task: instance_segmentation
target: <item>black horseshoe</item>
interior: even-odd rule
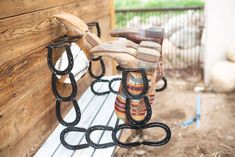
[[[161,88],[157,89],[155,89],[155,92],[159,92],[165,90],[167,87],[167,81],[165,77],[163,76],[161,79],[163,80],[164,84]]]
[[[131,116],[130,98],[127,98],[126,100],[125,111],[127,119],[132,125],[143,125],[147,123],[151,118],[152,112],[151,106],[149,102],[149,100],[147,96],[143,96],[145,107],[146,105],[146,113],[147,111],[146,115],[143,120],[137,121]]]
[[[141,69],[141,70],[138,71],[142,74],[141,75],[143,80],[144,86],[144,88],[141,93],[137,94],[134,94],[130,93],[127,87],[127,74],[130,72],[126,71],[123,71],[122,78],[122,84],[125,92],[130,98],[139,99],[144,95],[146,95],[148,91],[149,85],[148,86],[148,81],[145,71]]]
[[[88,73],[89,71],[90,76],[96,79],[99,79],[104,76],[105,72],[105,65],[103,60],[101,56],[98,57],[93,59],[91,59],[93,60],[89,62]],[[97,75],[93,74],[92,69],[92,61],[98,61],[99,59],[101,66],[101,74],[96,76]]]
[[[54,95],[58,100],[69,101],[73,100],[76,96],[77,92],[77,86],[76,81],[72,73],[69,73],[69,76],[72,87],[72,90],[70,95],[66,97],[61,96],[58,91],[57,88],[56,84],[58,79],[57,80],[57,76],[54,74],[52,74],[52,90]]]
[[[166,125],[162,123],[155,122],[140,126],[136,126],[123,124],[119,125],[113,129],[112,136],[113,140],[115,143],[117,145],[124,148],[128,148],[138,146],[143,144],[144,145],[157,147],[160,146],[167,144],[170,141],[171,137],[171,133],[170,128]],[[116,135],[119,130],[126,129],[133,129],[137,130],[142,129],[155,128],[153,127],[158,127],[163,129],[166,133],[166,137],[159,141],[150,141],[136,142],[126,143],[119,141]]]
[[[110,80],[109,84],[109,88],[110,92],[115,93],[113,94],[118,94],[118,91],[116,91],[112,88],[112,84],[113,82],[122,80],[122,78],[114,78]]]
[[[81,118],[81,112],[79,106],[77,102],[77,100],[73,100],[72,102],[74,107],[76,117],[75,117],[74,121],[70,122],[66,122],[63,118],[61,114],[60,108],[61,104],[62,103],[58,100],[56,100],[56,115],[57,119],[59,122],[61,124],[68,127],[69,126],[74,126],[78,124]]]
[[[113,127],[108,126],[96,125],[97,126],[93,126],[88,129],[86,133],[86,140],[88,144],[92,147],[96,149],[101,149],[111,147],[116,145],[114,144],[116,143],[112,142],[101,144],[94,143],[91,139],[90,136],[93,131],[101,130],[108,131],[113,131]]]
[[[150,123],[144,126],[143,129],[153,128],[156,127],[154,128],[158,127],[161,128],[165,131],[166,135],[165,138],[164,138],[161,140],[156,142],[148,141],[143,141],[142,144],[145,145],[151,146],[155,146],[155,147],[164,145],[170,141],[171,137],[171,131],[169,127],[166,124],[155,122],[151,123]]]
[[[51,44],[52,46],[57,48],[60,47],[64,47],[65,44],[69,44],[69,45],[73,42],[75,42],[82,37],[84,36],[82,35],[70,36],[64,35],[66,36],[61,37],[56,40],[55,40],[53,44]]]
[[[89,22],[91,23],[87,23],[88,27],[90,26],[91,27],[95,25],[96,26],[97,34],[97,35],[100,39],[101,35],[101,30],[98,22]]]
[[[53,45],[56,44],[70,43],[75,42],[84,35],[69,36],[65,35],[66,36],[61,37],[55,41]]]
[[[86,132],[86,129],[85,128],[71,127],[67,127],[69,128],[65,128],[61,133],[60,136],[60,140],[63,146],[67,148],[67,149],[74,150],[82,149],[90,147],[89,146],[89,144],[72,145],[68,144],[65,140],[65,135],[70,132]]]
[[[98,22],[96,22],[97,35],[100,39],[101,36],[101,30]]]
[[[93,56],[92,61],[98,61],[103,58],[100,56],[99,56],[95,58]]]
[[[116,126],[113,131],[112,134],[112,138],[115,144],[121,147],[125,148],[129,148],[141,145],[141,142],[134,142],[126,143],[119,141],[116,135],[117,134],[119,130],[124,129],[133,129],[133,126],[124,124],[122,124],[117,126]]]
[[[143,96],[147,94],[149,87],[147,76],[145,70],[141,68],[133,69],[135,68],[131,69],[128,69],[122,68],[119,66],[117,66],[117,70],[123,71],[122,72],[122,84],[125,94],[129,97],[135,99],[141,99],[142,97]],[[127,87],[127,76],[129,72],[139,72],[141,74],[144,86],[144,88],[141,93],[137,94],[134,94],[130,93]]]
[[[64,35],[66,36],[63,36],[54,41],[54,43],[53,43],[48,46],[52,46],[52,48],[60,48],[65,46],[67,44],[71,44],[69,43],[75,42],[84,35],[70,36]]]
[[[69,73],[69,71],[70,73],[72,69],[74,64],[73,57],[70,47],[68,44],[66,44],[61,47],[65,47],[66,52],[68,61],[68,65],[65,70],[59,71],[61,70],[57,70],[54,66],[52,62],[52,52],[54,47],[52,46],[54,45],[51,45],[47,47],[48,49],[48,54],[47,61],[49,69],[51,70],[53,74],[60,75],[65,75]]]
[[[95,92],[94,86],[96,83],[101,82],[109,82],[109,80],[99,79],[92,81],[91,86],[90,84],[91,90],[94,94],[99,96],[102,95],[109,94],[110,92],[111,91],[100,92],[100,93],[96,91]]]

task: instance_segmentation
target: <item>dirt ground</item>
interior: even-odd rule
[[[194,93],[194,87],[201,83],[188,83],[181,81],[171,80],[166,90],[160,93],[157,93],[157,102],[153,109],[152,121],[158,121],[167,124],[171,129],[172,133],[172,137],[169,143],[160,147],[152,147],[142,146],[131,148],[132,149],[117,148],[116,157],[235,157],[235,93],[227,94],[217,94],[210,92]],[[185,121],[194,117],[196,110],[196,96],[200,94],[201,100],[201,123],[200,128],[196,127],[195,123],[187,127],[182,127],[180,124]],[[150,129],[148,130],[144,130],[144,135],[141,139],[157,139],[163,134],[157,129]],[[142,137],[129,138],[135,141]]]

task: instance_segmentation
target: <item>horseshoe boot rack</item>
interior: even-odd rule
[[[148,123],[151,118],[152,111],[148,97],[146,95],[149,88],[148,81],[146,73],[144,69],[127,69],[120,67],[116,69],[122,72],[122,78],[115,78],[110,81],[100,79],[105,75],[105,67],[103,61],[101,57],[93,58],[93,61],[100,61],[101,65],[102,72],[99,76],[95,76],[92,72],[92,66],[90,62],[89,72],[92,77],[96,79],[91,85],[91,87],[98,82],[108,82],[110,91],[108,91],[105,93],[96,93],[93,89],[94,94],[99,95],[109,94],[109,92],[118,93],[112,89],[112,83],[116,81],[121,80],[122,87],[124,90],[127,96],[125,108],[125,112],[128,122],[127,124],[123,124],[119,125],[119,119],[117,119],[115,126],[96,125],[88,128],[76,127],[77,124],[79,124],[81,117],[81,113],[79,105],[76,99],[77,92],[79,89],[72,71],[74,64],[74,60],[73,55],[70,48],[72,42],[74,42],[82,36],[65,36],[60,38],[53,43],[48,46],[48,66],[52,73],[52,91],[56,99],[56,116],[60,124],[64,125],[66,128],[61,132],[60,136],[60,140],[63,146],[64,146],[68,149],[75,150],[87,148],[90,146],[94,148],[99,149],[106,148],[114,146],[119,146],[124,148],[128,148],[137,146],[141,145],[154,146],[161,146],[165,144],[170,140],[171,136],[171,132],[168,126],[162,123],[155,122],[151,123]],[[147,129],[149,128],[160,128],[164,130],[166,134],[164,138],[158,141],[147,141],[127,143],[122,142],[118,140],[117,133],[124,129],[132,129],[136,130],[143,129]],[[135,95],[129,92],[127,85],[127,74],[131,72],[135,72],[140,73],[144,83],[143,91],[139,94]],[[143,120],[138,121],[133,118],[131,114],[131,109],[130,101],[133,99],[143,99],[145,103],[146,109],[146,114]],[[68,62],[67,67],[63,70],[57,70],[53,63],[53,53],[57,53],[53,50],[58,48],[62,48],[66,51]],[[57,85],[58,80],[57,75],[63,76],[68,75],[71,83],[72,89],[70,96],[63,96],[58,92]],[[98,144],[92,141],[91,136],[92,132],[99,130],[104,131],[108,131],[112,132],[112,141],[108,143]],[[72,122],[68,122],[64,120],[61,114],[61,102],[72,102],[75,112],[76,116]],[[76,132],[85,134],[86,143],[82,144],[74,145],[68,143],[65,139],[66,134],[71,132]],[[100,30],[96,23],[95,24],[97,29],[98,35],[100,34]]]

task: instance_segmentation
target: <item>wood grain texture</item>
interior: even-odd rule
[[[114,29],[115,25],[115,7],[114,0],[110,0],[110,20],[111,26],[111,30]]]
[[[40,10],[54,7],[59,6],[76,2],[78,2],[78,0],[43,0],[39,1],[31,0],[9,0],[1,0],[0,3],[0,19],[12,16],[16,16],[16,15],[29,13],[31,12]]]
[[[37,67],[31,67],[30,69],[23,73],[23,76],[16,77],[15,81],[13,77],[14,83],[12,86],[16,88],[18,87],[21,91],[13,91],[7,92],[8,94],[5,103],[1,103],[1,109],[0,113],[1,115],[0,122],[1,120],[0,129],[0,139],[5,139],[1,144],[0,157],[3,153],[5,156],[5,148],[11,147],[21,147],[21,145],[14,146],[14,143],[23,137],[27,139],[25,135],[28,131],[35,131],[42,127],[35,124],[39,120],[41,120],[47,110],[55,105],[55,99],[51,91],[51,74],[47,67],[46,61],[46,57],[44,56],[41,62],[38,62]],[[78,85],[79,89],[78,96],[80,96],[85,89],[89,86],[91,78],[87,75],[80,80]],[[59,83],[58,89],[63,89],[62,95],[69,93],[71,87],[66,85]],[[70,108],[71,107],[65,104],[62,110]],[[32,130],[32,125],[36,125],[35,129]],[[45,125],[47,125],[48,121],[44,121]],[[25,78],[30,78],[31,81],[29,81]],[[39,69],[35,72],[34,68]],[[55,117],[55,114],[51,115],[51,116]],[[25,89],[23,90],[20,89],[21,87]],[[97,65],[93,66],[97,68]],[[32,54],[37,54],[36,52]],[[31,77],[34,76],[32,80]],[[22,79],[20,81],[17,79]],[[4,98],[4,95],[1,96]]]
[[[57,123],[55,115],[55,99],[50,91],[49,87],[50,81],[47,81],[44,86],[45,87],[40,87],[33,92],[27,92],[34,98],[26,100],[22,99],[14,103],[17,104],[25,104],[18,106],[15,112],[8,116],[7,119],[4,119],[5,124],[1,126],[1,131],[0,135],[2,139],[2,137],[6,137],[2,146],[3,147],[0,151],[0,156],[9,153],[9,156],[21,156],[19,153],[22,153],[22,156],[29,153],[35,153],[35,150],[39,147],[46,137],[42,136],[45,134],[53,128],[54,128],[56,123]],[[87,81],[89,78],[88,74],[84,79],[80,81],[79,86],[81,90],[78,94],[79,96],[83,92],[89,83],[88,81],[84,86],[85,79]],[[67,104],[63,103],[61,110],[66,112],[71,107]],[[38,93],[38,90],[43,91],[47,91],[42,93]],[[27,135],[31,134],[32,136]],[[30,132],[34,132],[33,134]],[[62,88],[65,89],[67,88]],[[68,87],[67,90],[68,92]]]
[[[102,31],[102,35],[103,39],[107,39],[111,26],[109,16],[109,11],[110,1],[96,0],[68,0],[48,1],[44,3],[43,1],[38,2],[30,0],[24,0],[8,1],[4,0],[0,2],[0,8],[12,4],[12,9],[0,11],[0,98],[0,156],[9,157],[13,157],[32,156],[44,141],[57,124],[55,113],[55,99],[51,91],[51,73],[47,66],[47,51],[46,46],[55,39],[62,35],[66,32],[62,26],[52,17],[53,14],[65,11],[78,16],[86,22],[99,21]],[[78,83],[79,91],[77,95],[79,97],[89,85],[91,78],[86,74]],[[63,94],[68,94],[70,90],[70,86],[59,83],[58,89],[64,89]],[[62,108],[63,115],[72,107],[66,103]],[[99,64],[94,62],[94,70],[98,72]],[[54,56],[55,60],[61,54],[58,50],[58,55]],[[108,66],[109,62],[105,61]],[[22,8],[15,8],[19,6]]]
[[[102,19],[106,19],[110,12],[100,11],[97,15],[96,11],[99,10],[96,8],[105,8],[103,1],[97,4],[96,1],[82,1],[78,3],[75,3],[64,6],[56,7],[49,9],[22,15],[6,19],[0,20],[0,51],[1,49],[0,58],[0,65],[31,50],[33,50],[65,34],[59,22],[56,21],[52,16],[55,14],[62,12],[68,12],[75,15],[80,17],[83,20],[87,22],[94,21],[94,20],[98,21]],[[110,24],[106,22],[102,23],[100,28],[105,28],[110,26]],[[107,30],[106,28],[102,30]]]

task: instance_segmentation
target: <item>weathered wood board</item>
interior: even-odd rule
[[[65,34],[65,30],[51,15],[61,12],[68,12],[80,17],[84,22],[98,21],[102,30],[102,40],[107,39],[108,33],[111,29],[111,24],[110,20],[111,16],[110,7],[112,3],[111,0],[56,0],[48,1],[16,0],[14,1],[0,0],[0,156],[9,157],[13,157],[32,156],[48,136],[57,124],[55,113],[55,99],[51,91],[51,73],[47,66],[47,51],[46,46],[55,39]],[[78,83],[79,89],[78,98],[89,85],[91,78],[86,74]],[[70,87],[65,85],[60,84],[59,88],[63,87],[65,95],[70,91]],[[62,105],[63,115],[70,109],[71,105]],[[97,72],[99,66],[94,66],[94,68]],[[106,61],[106,64],[112,64]]]
[[[49,0],[51,1],[45,0],[38,1],[32,0],[19,0],[11,1],[3,0],[1,1],[0,2],[1,9],[0,12],[0,18],[4,18],[8,17],[15,16],[22,14],[27,14],[27,13],[40,10],[64,5],[72,3],[77,2],[77,0]]]

